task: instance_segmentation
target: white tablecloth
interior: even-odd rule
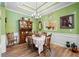
[[[41,37],[32,36],[33,40],[33,42],[38,49],[38,53],[40,54],[43,50],[43,46],[45,42],[45,36],[42,35]]]

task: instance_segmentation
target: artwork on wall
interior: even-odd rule
[[[51,21],[51,20],[47,22],[46,22],[44,26],[46,28],[44,29],[55,31],[57,30],[57,25],[55,21]]]
[[[74,14],[70,14],[72,15],[61,16],[60,19],[60,28],[63,29],[70,29],[74,28]]]
[[[5,23],[7,23],[7,17],[5,17]]]
[[[42,27],[42,22],[40,20],[38,23],[38,27],[40,31],[42,30],[43,26]]]

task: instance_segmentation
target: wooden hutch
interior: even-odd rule
[[[20,43],[25,43],[26,41],[26,37],[31,34],[29,33],[32,33],[32,21],[30,19],[26,20],[22,17],[21,21],[20,19],[19,22],[19,35],[20,39],[19,43],[22,44]]]

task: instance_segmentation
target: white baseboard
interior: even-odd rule
[[[67,47],[63,44],[57,43],[58,42],[53,42],[52,44],[58,45],[62,47]]]

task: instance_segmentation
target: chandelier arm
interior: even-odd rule
[[[39,14],[38,13],[37,3],[36,1],[36,6],[35,13],[33,15],[34,18],[40,18]]]

